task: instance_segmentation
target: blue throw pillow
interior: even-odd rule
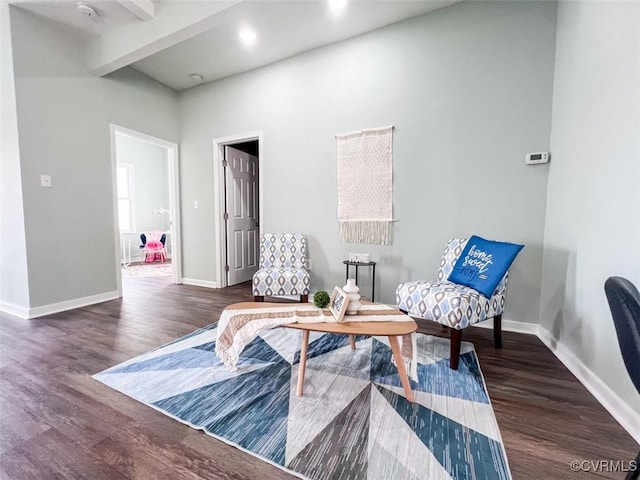
[[[451,282],[467,286],[476,290],[488,298],[492,296],[497,286],[524,245],[487,240],[474,235],[469,238],[448,279]]]

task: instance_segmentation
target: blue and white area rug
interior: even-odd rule
[[[449,340],[418,334],[418,382],[411,381],[416,403],[410,403],[405,398],[386,337],[357,337],[357,350],[351,350],[347,336],[311,332],[303,397],[296,397],[301,331],[281,327],[266,331],[244,350],[236,372],[229,372],[215,355],[216,328],[214,324],[93,376],[105,384],[190,426],[204,431],[303,478],[315,479],[370,480],[507,479],[511,477],[500,434],[472,343],[463,342],[459,371],[449,369]]]

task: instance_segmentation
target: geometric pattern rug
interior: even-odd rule
[[[346,480],[429,479],[511,479],[504,448],[473,345],[463,341],[459,370],[449,369],[449,340],[417,333],[418,381],[411,381],[415,404],[406,400],[386,337],[357,337],[356,350],[351,349],[348,336],[315,332],[310,333],[303,397],[296,396],[302,331],[278,327],[264,331],[242,351],[237,371],[230,372],[215,355],[216,323],[95,375],[95,379],[181,422],[252,454],[301,478]]]

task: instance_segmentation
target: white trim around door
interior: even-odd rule
[[[261,233],[263,222],[263,176],[262,172],[263,164],[263,131],[255,131],[246,133],[223,137],[213,139],[213,162],[214,184],[214,224],[217,231],[217,240],[215,248],[217,271],[216,284],[221,288],[227,286],[227,276],[224,268],[226,263],[224,246],[226,241],[223,220],[224,196],[225,192],[224,185],[225,181],[223,163],[225,146],[251,141],[258,140],[258,157],[259,213],[259,227]]]
[[[170,228],[172,247],[171,255],[172,267],[172,283],[177,284],[182,284],[181,251],[181,237],[179,170],[178,145],[174,143],[117,125],[110,123],[112,174],[112,190],[114,217],[115,239],[115,248],[117,288],[118,295],[122,297],[122,280],[120,270],[121,250],[117,198],[117,187],[116,170],[117,166],[116,143],[116,135],[122,135],[166,148],[168,153],[169,183],[170,194],[169,199],[169,208],[171,217]]]

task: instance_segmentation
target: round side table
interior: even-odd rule
[[[349,276],[349,270],[350,266],[355,266],[355,276],[356,284],[358,284],[358,267],[372,267],[372,280],[371,297],[371,301],[374,302],[375,300],[375,274],[376,262],[371,261],[369,262],[355,262],[347,260],[342,261],[346,266],[346,274],[345,283]]]

